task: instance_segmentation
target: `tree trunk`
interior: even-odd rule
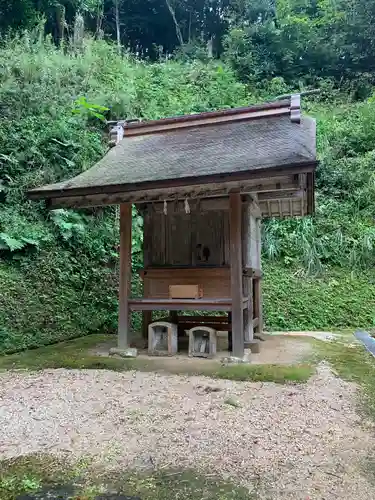
[[[207,43],[207,52],[208,58],[213,58],[213,37],[211,36]]]
[[[115,10],[116,33],[117,45],[119,54],[121,54],[121,40],[120,25],[119,10],[119,6],[120,0],[114,0]]]
[[[172,17],[175,27],[177,39],[182,47],[184,43],[181,30],[177,21],[174,8],[173,7],[170,0],[165,0],[168,8]]]
[[[60,47],[63,45],[65,36],[65,26],[66,22],[65,15],[65,6],[61,5],[57,5],[56,8],[56,15],[57,33],[58,43]]]
[[[96,24],[96,36],[99,40],[103,38],[103,33],[102,26],[104,14],[104,0],[99,2],[98,3],[97,7]]]

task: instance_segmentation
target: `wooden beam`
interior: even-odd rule
[[[233,356],[241,358],[244,356],[244,332],[243,297],[242,274],[242,242],[241,233],[242,211],[241,195],[239,191],[229,195],[230,205],[230,257],[231,279],[232,316],[232,330]]]
[[[120,258],[119,281],[119,306],[118,329],[118,349],[124,349],[128,348],[128,339],[130,324],[130,312],[129,307],[131,276],[131,254],[132,232],[132,207],[130,203],[120,205]]]
[[[202,200],[202,210],[229,209],[228,194],[231,189],[239,190],[244,194],[249,194],[253,197],[259,193],[281,192],[298,188],[298,184],[294,181],[289,180],[290,176],[283,176],[280,182],[276,182],[272,178],[266,179],[257,179],[245,183],[241,182],[234,182],[209,185],[204,185],[197,187],[169,188],[165,190],[144,190],[131,193],[127,192],[119,193],[96,194],[73,197],[64,197],[52,199],[49,207],[50,209],[61,208],[73,208],[112,205],[128,202],[140,204],[155,202],[155,211],[163,211],[163,201],[176,202],[176,195],[180,201],[176,207],[178,210],[183,209],[184,200],[187,199],[193,208],[198,200]],[[172,203],[170,203],[169,210],[172,210]]]
[[[158,193],[161,200],[169,192],[174,193],[175,198],[177,192],[183,192],[183,198],[189,192],[204,186],[209,192],[213,192],[218,186],[226,191],[237,188],[249,183],[253,185],[261,182],[291,175],[316,171],[317,161],[295,163],[291,166],[257,169],[253,171],[234,172],[225,174],[219,174],[194,177],[190,176],[182,179],[173,179],[157,181],[149,181],[131,184],[118,184],[80,188],[73,188],[62,192],[61,189],[35,189],[28,192],[28,198],[33,199],[49,199],[56,209],[60,203],[65,203],[68,199],[79,206],[86,206],[90,199],[90,206],[105,204],[118,204],[124,202],[139,202],[146,201],[147,194]],[[101,203],[99,198],[104,198],[105,202]],[[144,199],[139,199],[142,192]]]
[[[232,311],[232,302],[231,298],[185,299],[144,299],[129,299],[128,304],[131,311],[159,311],[163,310],[176,311],[200,311],[198,310],[207,311]],[[247,308],[247,298],[243,298],[240,304],[242,311]]]
[[[260,193],[258,196],[259,201],[269,201],[285,199],[302,198],[304,195],[305,191],[301,189],[297,189],[299,190],[285,190],[266,192]]]

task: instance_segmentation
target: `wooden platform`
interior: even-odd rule
[[[232,298],[213,298],[191,299],[177,299],[143,298],[139,298],[137,299],[131,299],[127,302],[131,311],[158,311],[162,310],[177,311],[189,310],[194,311],[204,310],[209,311],[232,311]],[[242,301],[242,309],[246,309],[248,302],[248,298],[244,297]]]

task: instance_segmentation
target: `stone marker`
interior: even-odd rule
[[[137,350],[138,349],[134,348],[121,349],[119,348],[114,347],[109,350],[109,355],[116,355],[120,356],[124,358],[136,358],[137,356]]]

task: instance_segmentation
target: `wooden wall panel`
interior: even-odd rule
[[[225,265],[224,248],[224,212],[220,210],[215,212],[213,211],[200,213],[194,215],[196,219],[195,222],[196,233],[195,242],[195,249],[194,249],[196,257],[195,261],[197,266],[220,266]]]
[[[229,227],[229,211],[225,212],[223,212],[223,228],[224,250],[224,264],[227,266],[231,265],[230,264],[230,243],[229,238],[230,234]]]
[[[172,214],[165,216],[166,230],[166,264],[169,266],[192,266],[191,239],[191,214],[179,213],[177,214]]]
[[[203,289],[203,298],[225,298],[230,297],[230,268],[211,269],[207,268],[199,268],[181,269],[166,268],[162,269],[150,269],[142,271],[141,274],[144,282],[145,298],[169,298],[169,285],[201,285]]]
[[[150,226],[151,238],[150,249],[149,264],[156,266],[163,266],[167,264],[166,257],[166,222],[164,214],[152,212],[150,219]]]
[[[146,212],[144,219],[144,256],[145,267],[172,266],[191,266],[204,267],[213,266],[217,267],[229,265],[229,215],[227,210],[211,210],[202,212],[194,211],[190,214],[169,210],[166,216],[162,211],[156,211],[150,206]],[[203,252],[206,247],[209,255],[206,261],[207,251]]]

